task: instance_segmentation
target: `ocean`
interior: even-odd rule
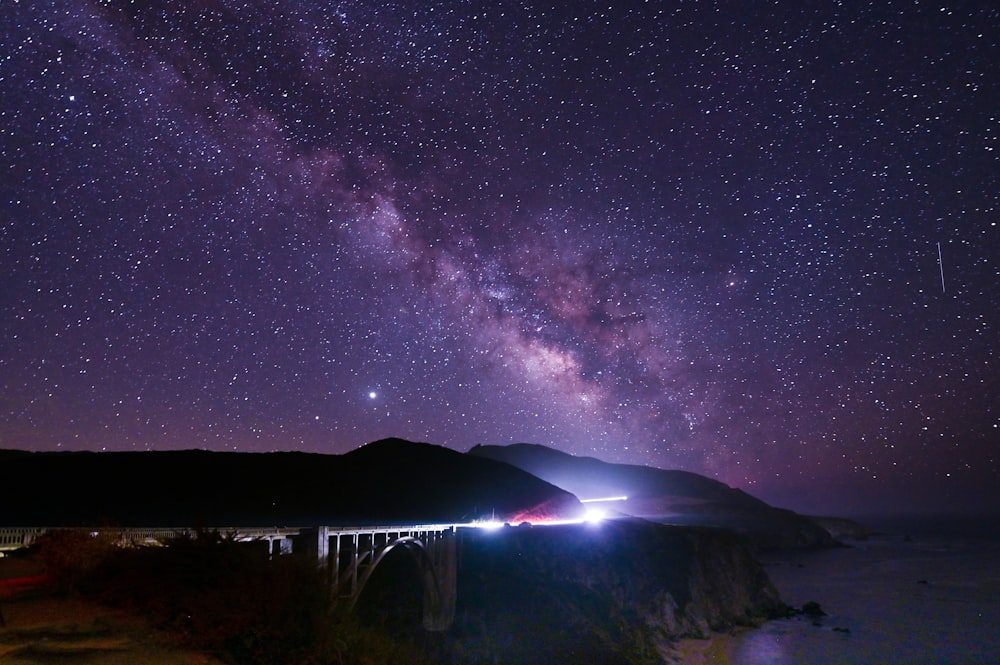
[[[814,619],[803,616],[769,622],[761,628],[741,633],[727,643],[728,661],[735,665],[1000,665],[1000,517],[907,517],[903,518],[863,518],[858,520],[880,532],[864,540],[847,541],[851,547],[804,553],[764,556],[760,559],[785,602],[800,609],[808,601],[818,602],[826,615]]]

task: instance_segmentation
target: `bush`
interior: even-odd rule
[[[355,618],[337,615],[333,610],[327,573],[310,558],[292,555],[270,558],[263,543],[239,543],[210,531],[191,537],[180,537],[164,547],[144,547],[119,550],[92,570],[82,588],[100,602],[133,609],[187,647],[213,652],[240,665],[403,665],[429,664],[418,645],[391,637],[387,632],[360,624]]]
[[[114,544],[87,531],[78,529],[61,529],[44,532],[35,542],[33,546],[49,577],[55,590],[64,593],[76,593],[87,576],[106,561],[116,551]]]
[[[87,591],[100,601],[136,610],[188,646],[227,654],[237,662],[258,665],[293,662],[311,663],[309,655],[329,611],[324,574],[312,561],[298,557],[279,557],[271,561],[262,543],[239,543],[210,531],[191,537],[180,537],[163,547],[144,547],[120,550],[92,572],[86,584]]]

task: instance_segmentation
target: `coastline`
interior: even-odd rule
[[[929,662],[968,665],[1000,661],[1000,534],[994,520],[939,518],[899,518],[871,522],[879,533],[862,540],[846,540],[847,547],[829,550],[771,553],[759,557],[786,604],[799,609],[809,601],[818,602],[826,615],[813,618],[801,616],[771,621],[758,628],[713,635],[706,640],[684,640],[678,645],[675,662],[685,665],[758,665],[771,664],[819,665],[832,662],[848,665],[890,661],[898,665],[923,665]]]
[[[817,665],[834,662],[850,665],[884,662],[919,665],[931,662],[953,665],[979,665],[986,662],[1000,662],[1000,567],[1000,520],[995,516],[900,516],[858,520],[873,527],[873,535],[861,539],[842,538],[846,547],[829,550],[770,552],[759,558],[785,602],[796,609],[811,601],[819,603],[826,615],[813,618],[800,616],[768,622],[757,628],[741,628],[700,639],[685,638],[672,645],[668,659],[677,665],[759,665],[779,663]]]

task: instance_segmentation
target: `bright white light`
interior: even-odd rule
[[[615,496],[598,498],[580,499],[581,504],[582,503],[613,502],[621,501],[625,501],[629,498],[624,495],[619,496]]]
[[[607,512],[605,510],[598,508],[588,508],[585,513],[584,520],[590,523],[594,523],[602,521],[607,516]]]
[[[369,399],[373,399],[372,400],[376,399],[378,395],[377,394],[375,391],[370,391],[368,394]]]
[[[505,523],[500,521],[492,520],[486,520],[482,521],[473,521],[470,525],[474,527],[479,528],[486,530],[495,530],[499,529],[503,527]]]

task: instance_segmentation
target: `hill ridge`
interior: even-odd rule
[[[517,443],[504,446],[481,444],[472,447],[466,454],[505,461],[570,492],[583,500],[626,495],[628,500],[604,504],[611,511],[664,523],[710,526],[732,530],[747,535],[760,549],[809,546],[830,546],[836,544],[830,534],[812,519],[789,510],[772,506],[742,490],[694,472],[607,462],[593,457],[577,456],[538,444]]]

